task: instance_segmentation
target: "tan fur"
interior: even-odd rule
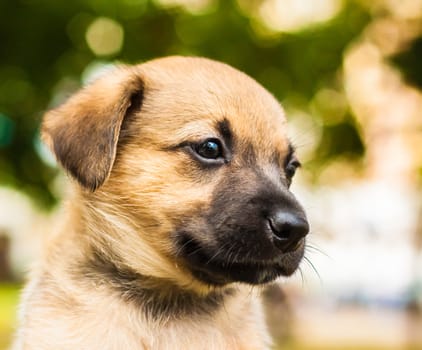
[[[279,181],[280,174],[266,161],[275,150],[282,155],[286,154],[288,145],[283,111],[273,97],[252,79],[228,66],[204,59],[173,57],[151,61],[134,67],[121,67],[82,90],[62,106],[46,115],[43,126],[43,136],[61,163],[74,179],[74,193],[67,203],[62,227],[49,243],[42,260],[33,273],[23,296],[20,328],[14,350],[35,349],[39,350],[64,349],[268,349],[270,344],[256,288],[239,283],[229,286],[235,291],[225,299],[223,307],[211,314],[200,314],[178,319],[146,317],[135,303],[124,299],[104,281],[89,277],[79,267],[93,251],[98,251],[118,266],[124,266],[145,276],[153,276],[157,291],[165,296],[173,285],[203,297],[221,287],[212,287],[194,278],[183,261],[174,258],[169,233],[186,218],[192,219],[199,210],[204,210],[209,206],[212,192],[225,175],[221,171],[208,181],[202,180],[191,159],[183,152],[169,151],[187,137],[199,140],[215,134],[214,124],[224,115],[244,147],[250,142],[258,152],[255,157],[263,172],[270,178]],[[143,94],[142,107],[132,112],[127,126],[123,120],[139,92]]]

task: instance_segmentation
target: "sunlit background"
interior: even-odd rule
[[[268,318],[278,346],[284,349],[422,349],[422,4],[422,0],[152,0],[1,0],[0,5],[0,348],[7,348],[13,331],[18,293],[30,264],[38,254],[42,240],[48,234],[66,187],[66,180],[38,138],[39,123],[45,110],[58,104],[105,69],[118,62],[141,62],[155,57],[176,54],[205,56],[226,62],[246,72],[268,88],[284,105],[290,122],[290,133],[303,164],[293,188],[307,208],[312,227],[307,253],[300,272],[267,292]]]

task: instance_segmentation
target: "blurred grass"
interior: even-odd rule
[[[21,285],[17,284],[0,284],[0,350],[6,349],[10,344],[15,325],[16,325],[16,313],[19,296]]]

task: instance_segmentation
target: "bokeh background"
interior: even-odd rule
[[[0,0],[0,349],[8,346],[15,324],[18,293],[30,265],[39,252],[42,240],[47,236],[66,188],[66,177],[58,170],[52,157],[39,140],[38,129],[44,111],[58,104],[108,66],[119,62],[134,63],[165,55],[201,55],[226,62],[249,74],[271,91],[284,106],[290,121],[290,133],[303,164],[293,187],[308,211],[312,227],[306,258],[299,273],[267,291],[269,321],[278,345],[286,349],[422,349],[422,5],[421,0],[73,0]]]

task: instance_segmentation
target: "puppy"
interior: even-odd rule
[[[46,114],[42,127],[42,137],[73,180],[74,190],[67,204],[62,227],[49,243],[42,261],[33,273],[23,297],[21,323],[15,349],[57,350],[92,349],[268,349],[270,344],[255,286],[265,284],[281,276],[289,276],[296,270],[304,252],[305,237],[309,229],[305,213],[289,189],[296,168],[300,165],[286,135],[286,122],[282,108],[266,90],[248,76],[224,64],[202,58],[170,57],[154,60],[134,67],[122,66],[78,92],[63,105]]]

